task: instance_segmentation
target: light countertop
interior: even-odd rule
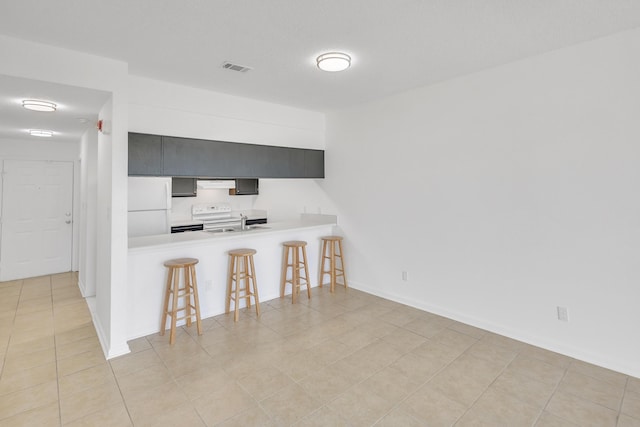
[[[316,215],[312,217],[308,217],[303,215],[301,219],[288,221],[260,224],[258,228],[243,231],[223,232],[216,233],[204,231],[196,231],[129,238],[128,244],[130,252],[139,250],[158,249],[172,247],[208,244],[222,240],[246,238],[254,236],[256,237],[276,233],[298,229],[309,229],[331,225],[336,225],[336,216],[330,215]]]

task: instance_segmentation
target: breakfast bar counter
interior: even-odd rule
[[[335,233],[336,217],[329,215],[314,215],[310,217],[304,216],[299,220],[261,224],[254,229],[215,233],[200,231],[130,238],[128,258],[128,340],[158,332],[160,328],[161,310],[166,274],[163,264],[166,260],[186,257],[199,259],[196,270],[202,319],[224,313],[228,258],[227,252],[232,249],[251,248],[256,250],[255,261],[256,276],[260,301],[266,301],[279,297],[279,289],[283,250],[282,242],[290,240],[303,240],[308,242],[307,250],[311,287],[317,286],[320,255],[320,237]]]

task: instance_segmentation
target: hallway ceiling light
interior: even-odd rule
[[[52,112],[56,111],[57,106],[54,102],[39,100],[22,100],[22,106],[27,109],[35,111],[46,112]]]
[[[345,70],[350,67],[351,63],[351,57],[347,54],[339,52],[329,52],[318,56],[316,60],[318,68],[324,71],[332,72],[336,72]]]
[[[45,137],[52,137],[53,135],[53,131],[47,130],[29,130],[29,134],[32,136]]]

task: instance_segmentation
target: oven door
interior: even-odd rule
[[[204,228],[203,224],[187,224],[189,225],[173,226],[171,228],[171,233],[177,233],[193,231],[202,231]]]

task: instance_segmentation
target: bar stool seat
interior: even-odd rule
[[[170,333],[170,345],[175,344],[176,327],[177,321],[185,319],[187,327],[191,326],[192,320],[195,317],[198,335],[202,335],[202,331],[195,266],[200,260],[193,258],[180,258],[166,261],[164,265],[168,270],[160,332],[161,337],[165,333],[167,316],[171,316]],[[179,308],[178,303],[180,298],[184,298],[184,305]],[[180,271],[183,271],[183,287],[181,287],[180,280]],[[178,313],[182,311],[186,312],[184,317],[178,317]],[[171,300],[171,309],[169,306]]]
[[[319,274],[319,286],[322,287],[324,278],[325,275],[329,275],[330,280],[328,284],[330,285],[330,291],[334,293],[336,284],[343,286],[348,288],[344,265],[342,244],[343,238],[342,236],[326,236],[321,237],[322,245]],[[341,284],[336,280],[341,277],[342,279]]]
[[[282,243],[284,248],[281,280],[280,293],[281,299],[285,294],[285,289],[288,282],[292,287],[292,303],[295,303],[300,292],[300,286],[306,286],[308,298],[309,300],[311,297],[310,283],[308,273],[308,267],[306,251],[307,241],[287,241]],[[304,272],[303,276],[301,273],[302,269]]]
[[[234,321],[238,322],[239,316],[239,301],[244,298],[246,301],[246,308],[251,308],[251,298],[253,297],[256,309],[256,314],[260,316],[260,309],[258,292],[255,273],[254,259],[252,255],[256,254],[256,250],[247,248],[242,248],[229,251],[229,266],[227,284],[227,290],[225,310],[226,315],[230,312],[230,306],[232,299],[234,302]]]

